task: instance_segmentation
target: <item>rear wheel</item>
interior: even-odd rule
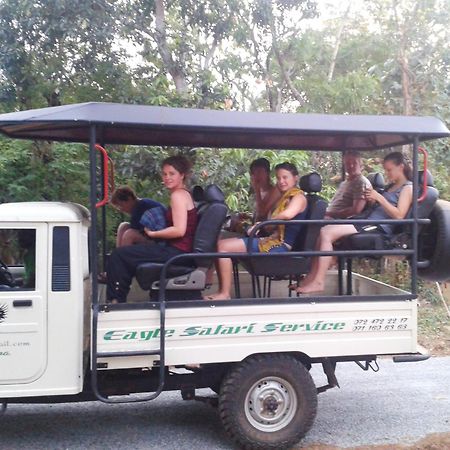
[[[225,378],[222,384],[219,400],[219,413],[225,429],[232,439],[245,449],[280,449],[289,448],[300,440],[311,427],[315,418],[317,407],[317,391],[311,376],[302,363],[291,356],[274,354],[253,356],[237,365]]]
[[[424,227],[419,236],[419,260],[425,260],[429,262],[428,267],[418,268],[418,275],[423,279],[431,281],[447,281],[450,277],[450,202],[438,199],[430,215],[430,224]]]

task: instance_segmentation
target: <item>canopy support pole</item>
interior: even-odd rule
[[[97,200],[97,174],[96,170],[97,158],[97,153],[95,148],[96,138],[96,129],[95,125],[91,125],[90,130],[89,156],[90,164],[90,208],[91,216],[90,239],[90,246],[89,250],[90,258],[90,268],[92,279],[92,304],[95,305],[98,303],[98,286],[97,282],[98,270],[97,235],[97,210],[96,206]]]
[[[417,276],[418,272],[417,268],[418,254],[418,224],[417,220],[418,208],[418,158],[419,138],[416,136],[413,143],[413,181],[412,215],[414,221],[412,225],[412,247],[414,251],[411,257],[411,293],[415,296],[417,296]]]

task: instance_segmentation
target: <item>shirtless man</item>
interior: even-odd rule
[[[281,197],[281,193],[277,187],[271,183],[270,174],[270,164],[268,160],[264,158],[258,158],[249,165],[251,186],[254,194],[255,202],[254,221],[256,222],[266,220],[274,206]]]

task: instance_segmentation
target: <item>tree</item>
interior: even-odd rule
[[[233,64],[237,68],[241,67],[233,77],[243,79],[241,83],[234,83],[241,91],[245,98],[249,99],[254,109],[263,109],[273,111],[280,111],[286,102],[286,98],[293,97],[298,103],[303,104],[304,98],[302,90],[293,80],[300,80],[301,55],[295,52],[292,44],[304,36],[304,21],[316,16],[316,2],[307,0],[298,1],[282,0],[273,1],[269,0],[250,0],[241,4],[241,8],[236,11],[238,18],[238,24],[233,36],[236,48],[229,58],[240,60],[240,64]],[[249,75],[264,86],[264,94],[263,103],[256,102],[249,94],[247,78]]]
[[[145,0],[135,0],[128,3],[127,15],[129,19],[125,24],[124,33],[129,40],[141,48],[140,52],[144,61],[141,70],[146,70],[152,82],[163,83],[169,92],[174,88],[170,104],[180,104],[199,107],[212,106],[223,106],[224,99],[229,96],[228,89],[216,77],[213,67],[221,57],[219,50],[225,44],[229,34],[235,25],[235,13],[240,3],[236,0],[209,0],[202,2],[191,0],[176,0],[171,2],[160,0],[149,2]]]
[[[319,26],[316,19],[320,11],[314,0],[165,0],[0,0],[0,110],[4,111],[85,101],[108,101],[190,107],[357,114],[409,112],[436,115],[449,121],[448,99],[450,59],[447,0],[373,0],[363,3],[353,1],[351,10],[342,10]],[[4,151],[3,166],[5,198],[26,198],[25,191],[30,190],[28,197],[56,198],[52,194],[65,195],[60,178],[76,183],[71,170],[85,155],[81,152],[70,153],[69,147],[41,144],[14,143],[14,151]],[[234,159],[231,152],[222,151],[215,162],[205,158],[201,150],[145,148],[138,154],[131,148],[125,148],[115,154],[120,182],[131,182],[140,192],[163,196],[157,178],[160,160],[170,152],[182,151],[192,156],[209,176],[197,178],[201,182],[216,181],[226,187],[229,197],[234,195],[229,174],[232,170],[239,176],[240,188],[235,202],[247,203],[245,191],[248,161],[237,151]],[[434,144],[433,155],[437,170],[447,166],[448,143]],[[43,172],[47,165],[53,175],[43,185],[29,177],[30,170]],[[319,169],[335,162],[320,155],[312,160]],[[132,56],[126,53],[132,45],[136,49]],[[10,178],[10,171],[19,173],[18,178]],[[12,144],[5,140],[2,144],[7,150]],[[328,9],[336,8],[334,1]]]
[[[8,101],[9,108],[29,109],[34,107],[53,106],[70,102],[75,97],[81,97],[100,100],[110,100],[122,96],[124,91],[123,76],[126,72],[122,53],[114,49],[114,43],[117,33],[118,11],[113,0],[0,0],[0,40],[2,47],[0,54],[1,98]]]
[[[114,49],[119,13],[114,1],[100,0],[0,0],[0,40],[2,44],[0,55],[0,93],[1,109],[8,110],[53,106],[63,103],[98,100],[117,100],[130,99],[132,91],[131,77],[128,76],[122,52]],[[2,140],[1,171],[2,201],[42,199],[71,199],[77,201],[87,198],[87,153],[78,147],[59,145],[54,146],[46,142],[11,142]]]
[[[428,0],[424,1],[410,0],[393,1],[383,0],[375,1],[366,1],[367,8],[377,28],[373,33],[390,44],[383,66],[376,67],[377,73],[383,82],[387,104],[391,112],[407,114],[423,114],[425,104],[429,114],[435,107],[432,102],[427,101],[430,95],[436,99],[436,87],[443,87],[449,83],[450,63],[448,57],[448,43],[450,39],[448,24],[450,17],[447,0]]]
[[[88,204],[88,193],[89,179],[87,151],[86,146],[70,144],[55,144],[55,148],[51,151],[52,159],[47,159],[48,152],[45,148],[50,143],[36,143],[25,141],[1,139],[0,166],[0,202],[23,201],[37,201],[41,200],[56,201],[72,201],[84,204]]]

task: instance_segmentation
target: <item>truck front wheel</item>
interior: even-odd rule
[[[311,376],[302,363],[289,355],[278,354],[253,356],[235,366],[222,383],[219,399],[219,413],[225,429],[232,439],[245,449],[259,450],[266,449],[280,449],[289,448],[300,440],[311,427],[315,418],[317,407],[317,391]]]

